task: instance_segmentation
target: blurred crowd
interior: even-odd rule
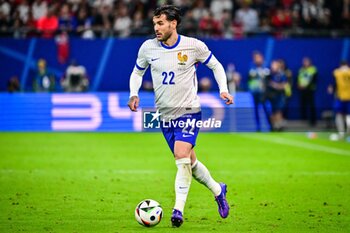
[[[266,61],[263,54],[259,51],[254,51],[252,55],[252,62],[248,74],[242,73],[242,75],[236,70],[234,63],[229,63],[226,68],[227,81],[230,93],[234,95],[236,91],[249,91],[252,95],[254,103],[254,109],[257,126],[257,131],[262,131],[262,124],[260,121],[260,116],[265,113],[273,131],[282,131],[287,125],[286,119],[288,119],[290,112],[298,111],[301,119],[308,122],[308,127],[315,128],[317,123],[317,111],[322,110],[316,108],[316,91],[318,88],[318,68],[314,65],[312,60],[308,56],[302,59],[300,68],[293,74],[292,70],[288,68],[286,61],[282,59],[274,59],[270,62]],[[334,102],[333,111],[321,111],[320,118],[326,121],[328,129],[332,127],[330,122],[335,118],[336,127],[339,133],[331,140],[338,140],[338,138],[345,138],[345,132],[350,133],[350,67],[348,62],[344,60],[333,71],[333,78],[327,89],[327,94],[334,97]],[[204,92],[208,92],[212,91],[212,81],[207,77],[199,78],[199,91]],[[290,106],[291,97],[295,94],[296,91],[299,103],[297,108]]]
[[[285,118],[288,118],[290,108],[289,104],[294,92],[298,92],[299,103],[298,108],[293,110],[299,110],[300,118],[308,122],[310,127],[315,127],[317,122],[317,113],[315,96],[318,84],[318,69],[309,57],[304,57],[301,62],[299,70],[293,74],[292,70],[288,68],[286,61],[282,59],[274,59],[270,62],[266,61],[263,54],[259,51],[254,51],[252,55],[252,61],[249,71],[241,74],[237,71],[233,63],[229,63],[226,68],[227,81],[230,93],[234,95],[238,91],[249,91],[252,95],[254,103],[254,109],[257,126],[257,131],[262,131],[260,119],[261,114],[266,114],[267,119],[269,119],[272,130],[277,131],[283,130],[286,126]],[[350,70],[348,63],[343,61],[340,66],[334,69],[334,78],[328,89],[328,94],[332,95],[334,92],[336,98],[348,103],[350,113],[350,84],[349,80]],[[212,81],[207,77],[203,77],[199,79],[199,92],[208,92],[212,91]],[[338,108],[335,112],[343,113],[343,103],[340,103]]]
[[[30,0],[0,0],[0,36],[12,36],[16,38],[38,36],[49,38],[54,36],[59,32],[65,31],[70,35],[79,36],[84,38],[107,37],[112,36],[123,37],[152,35],[153,31],[152,18],[153,10],[158,6],[164,4],[174,4],[181,7],[184,19],[180,29],[181,33],[191,36],[230,38],[235,38],[258,33],[271,33],[275,35],[281,35],[285,30],[332,29],[350,29],[350,0],[176,0],[170,1],[160,0]]]
[[[32,82],[32,87],[30,90],[37,93],[42,93],[57,92],[61,91],[75,93],[84,92],[88,91],[89,87],[89,78],[85,66],[81,65],[74,59],[71,60],[64,73],[62,77],[58,77],[52,72],[48,68],[47,62],[44,58],[40,58],[37,63],[37,68],[34,76],[30,78]],[[8,81],[7,86],[7,91],[11,93],[20,92],[21,90],[19,78],[16,75],[11,77]]]

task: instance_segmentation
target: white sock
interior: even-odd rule
[[[211,176],[209,171],[200,161],[196,160],[194,164],[192,166],[192,176],[200,183],[204,185],[216,196],[220,195],[221,191],[221,187]]]
[[[346,121],[347,133],[350,133],[350,115],[346,115]]]
[[[335,119],[337,130],[340,136],[343,137],[345,133],[345,131],[344,118],[342,114],[338,113],[338,115],[337,113]]]
[[[176,164],[178,168],[175,181],[175,187],[176,199],[174,209],[176,209],[182,212],[183,213],[184,212],[184,208],[188,194],[192,178],[191,162],[191,158],[184,158],[176,160]]]

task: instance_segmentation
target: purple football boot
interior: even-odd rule
[[[222,218],[226,218],[229,214],[229,210],[230,208],[226,199],[227,187],[227,185],[223,183],[219,183],[221,187],[221,191],[220,195],[216,196],[215,199],[218,205],[218,209],[219,213]]]
[[[182,215],[181,211],[174,209],[172,215],[171,220],[173,228],[174,227],[180,227],[182,225],[183,221],[183,215]]]

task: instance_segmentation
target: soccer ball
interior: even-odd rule
[[[149,199],[147,199],[142,201],[136,206],[135,211],[135,217],[138,223],[146,227],[150,227],[155,226],[160,222],[163,216],[163,211],[159,203],[156,201]]]

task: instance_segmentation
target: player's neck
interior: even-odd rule
[[[170,36],[172,37],[170,37],[165,41],[162,43],[165,44],[167,46],[171,47],[172,46],[177,42],[179,36],[177,32],[175,32]]]

